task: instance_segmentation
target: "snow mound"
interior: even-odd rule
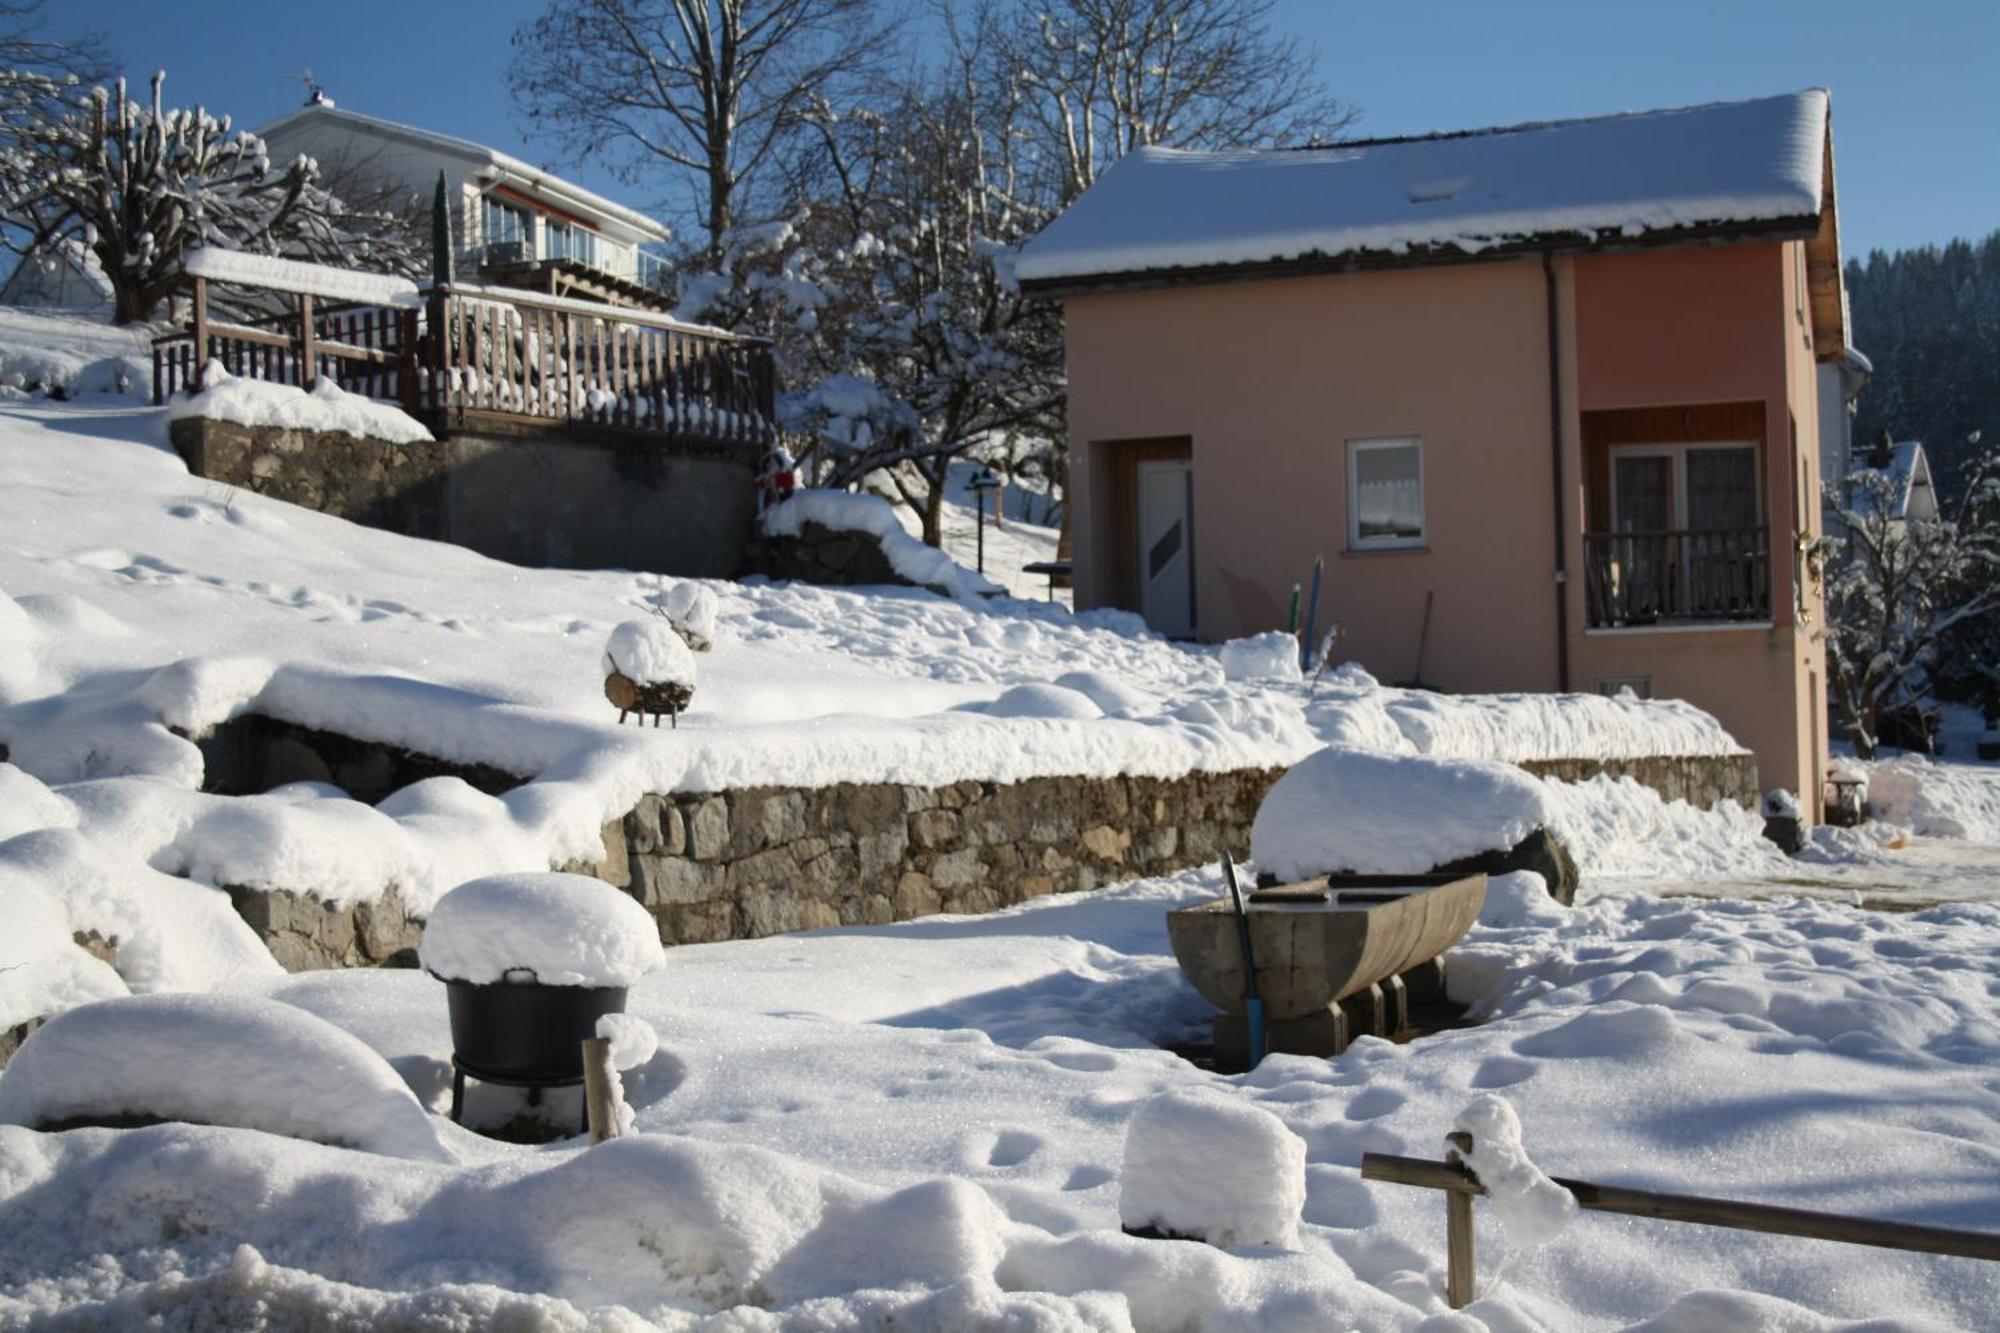
[[[1560,925],[1569,913],[1549,893],[1543,876],[1533,871],[1516,871],[1489,877],[1483,903],[1478,920],[1479,925],[1492,929],[1517,929],[1526,927]]]
[[[624,621],[613,630],[605,651],[606,672],[622,674],[640,686],[675,685],[691,689],[696,685],[696,665],[690,648],[669,620],[653,618]]]
[[[612,1062],[615,1070],[629,1070],[650,1061],[658,1051],[658,1033],[652,1024],[637,1016],[623,1013],[602,1014],[597,1020],[595,1035],[610,1042]]]
[[[1298,641],[1293,635],[1276,630],[1228,641],[1221,646],[1219,654],[1224,676],[1228,681],[1273,680],[1298,680],[1301,676]]]
[[[945,553],[922,542],[905,531],[888,502],[876,496],[821,490],[802,490],[763,513],[763,531],[772,536],[799,537],[808,522],[833,530],[860,532],[873,537],[896,573],[914,584],[938,590],[954,598],[987,597],[1005,592],[998,584],[957,564]]]
[[[1639,876],[1710,877],[1733,874],[1784,874],[1792,863],[1764,834],[1764,818],[1727,800],[1709,811],[1680,800],[1664,801],[1658,793],[1629,778],[1601,774],[1581,783],[1545,782],[1542,787],[1551,806],[1550,827],[1586,877]]]
[[[719,616],[719,602],[714,592],[698,582],[684,581],[673,586],[662,599],[662,609],[670,622],[692,650],[707,651],[714,644]]]
[[[46,828],[72,826],[77,823],[77,813],[71,803],[13,764],[0,761],[0,842],[20,834]]]
[[[489,876],[457,886],[439,901],[427,921],[419,950],[422,967],[441,978],[486,984],[502,981],[509,972],[526,969],[542,984],[596,987],[627,987],[665,962],[655,922],[636,900],[600,880],[581,875],[547,872]]]
[[[1306,1144],[1277,1117],[1258,1107],[1205,1090],[1191,1089],[1162,1093],[1141,1105],[1128,1124],[1119,1192],[1120,1222],[1128,1229],[1151,1228],[1173,1236],[1200,1239],[1221,1247],[1267,1245],[1296,1250],[1306,1194]]]
[[[1288,882],[1339,871],[1382,874],[1417,873],[1483,852],[1511,848],[1551,820],[1552,809],[1543,783],[1505,763],[1328,748],[1289,768],[1266,796],[1252,824],[1252,854],[1258,870]]]
[[[110,999],[73,1008],[42,1026],[22,1045],[0,1077],[0,1123],[33,1126],[79,1119],[134,1117],[240,1127],[405,1158],[451,1161],[430,1116],[387,1063],[358,1039],[312,1014],[280,1002],[247,996],[174,994]]]
[[[170,420],[203,417],[250,426],[337,433],[401,444],[430,441],[434,438],[426,427],[396,407],[344,391],[326,377],[318,378],[309,392],[293,386],[232,376],[219,361],[209,360],[203,371],[203,391],[192,396],[176,397],[169,407]]]
[[[1533,1249],[1553,1239],[1580,1210],[1575,1196],[1545,1175],[1528,1156],[1522,1141],[1522,1127],[1514,1107],[1504,1098],[1490,1092],[1477,1097],[1458,1114],[1453,1130],[1471,1135],[1472,1147],[1463,1158],[1485,1188],[1510,1245],[1518,1250]]]
[[[1140,714],[1153,710],[1158,704],[1156,697],[1106,672],[1085,670],[1067,672],[1057,677],[1052,684],[1086,695],[1105,715]]]
[[[1058,685],[1031,683],[1012,687],[983,707],[983,711],[993,716],[1008,718],[1046,718],[1087,720],[1102,717],[1104,712],[1089,695],[1074,689]]]
[[[1936,763],[1914,754],[1868,765],[1868,806],[1873,816],[1909,828],[1918,835],[2000,843],[2000,769],[1980,765]]]
[[[93,932],[118,944],[117,969],[125,984],[137,991],[202,990],[279,975],[283,972],[222,891],[156,870],[132,848],[67,827],[49,827],[0,842],[0,896],[26,886],[61,904],[65,922],[56,953],[68,953],[70,932]]]
[[[63,905],[30,883],[0,881],[0,921],[7,923],[0,935],[0,1029],[10,1028],[29,1020],[53,1015],[80,1004],[125,994],[128,988],[109,965],[75,945]]]
[[[1325,676],[1315,697],[1316,728],[1332,742],[1362,744],[1372,748],[1448,757],[1501,759],[1512,762],[1561,758],[1629,758],[1645,756],[1722,756],[1745,752],[1713,716],[1682,700],[1649,700],[1627,693],[1616,697],[1582,693],[1447,695],[1419,689],[1384,689],[1362,671],[1345,666]]]

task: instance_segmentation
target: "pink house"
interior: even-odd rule
[[[1292,586],[1326,557],[1321,619],[1342,625],[1339,653],[1386,679],[1458,691],[1620,690],[1687,699],[1717,715],[1757,755],[1764,786],[1794,789],[1817,819],[1826,757],[1822,589],[1810,552],[1820,525],[1816,367],[1846,349],[1827,92],[1821,89],[1745,102],[1300,150],[1195,153],[1145,148],[1118,163],[1024,250],[1017,269],[1025,289],[1065,303],[1077,605],[1138,609],[1163,632],[1214,641],[1284,625]]]

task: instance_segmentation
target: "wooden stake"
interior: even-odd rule
[[[593,1036],[582,1041],[586,1112],[590,1144],[595,1145],[619,1136],[621,1132],[617,1114],[617,1100],[612,1089],[616,1076],[611,1057],[611,1044],[608,1039]]]
[[[1460,1190],[1446,1191],[1447,1268],[1446,1295],[1449,1308],[1464,1309],[1474,1298],[1476,1268],[1473,1194]],[[1451,1166],[1462,1166],[1461,1154],[1454,1149],[1447,1152],[1446,1159]]]

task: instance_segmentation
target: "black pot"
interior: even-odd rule
[[[627,988],[546,985],[531,981],[479,984],[442,977],[446,985],[453,1046],[458,1066],[476,1078],[529,1085],[579,1081],[582,1077],[581,1041],[594,1035],[599,1017],[625,1011]]]

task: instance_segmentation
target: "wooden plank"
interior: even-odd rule
[[[315,320],[312,294],[302,292],[298,298],[298,344],[296,373],[298,387],[310,391],[316,378],[317,361]]]
[[[2000,1261],[2000,1234],[1905,1223],[1709,1197],[1632,1189],[1554,1176],[1554,1183],[1570,1191],[1585,1210],[1902,1250]],[[1465,1194],[1485,1193],[1474,1175],[1460,1164],[1364,1152],[1361,1171],[1364,1179]]]
[[[1448,1307],[1462,1310],[1474,1300],[1476,1265],[1473,1195],[1463,1190],[1446,1191],[1447,1270],[1446,1296]],[[1451,1164],[1458,1164],[1458,1153],[1448,1153]]]

